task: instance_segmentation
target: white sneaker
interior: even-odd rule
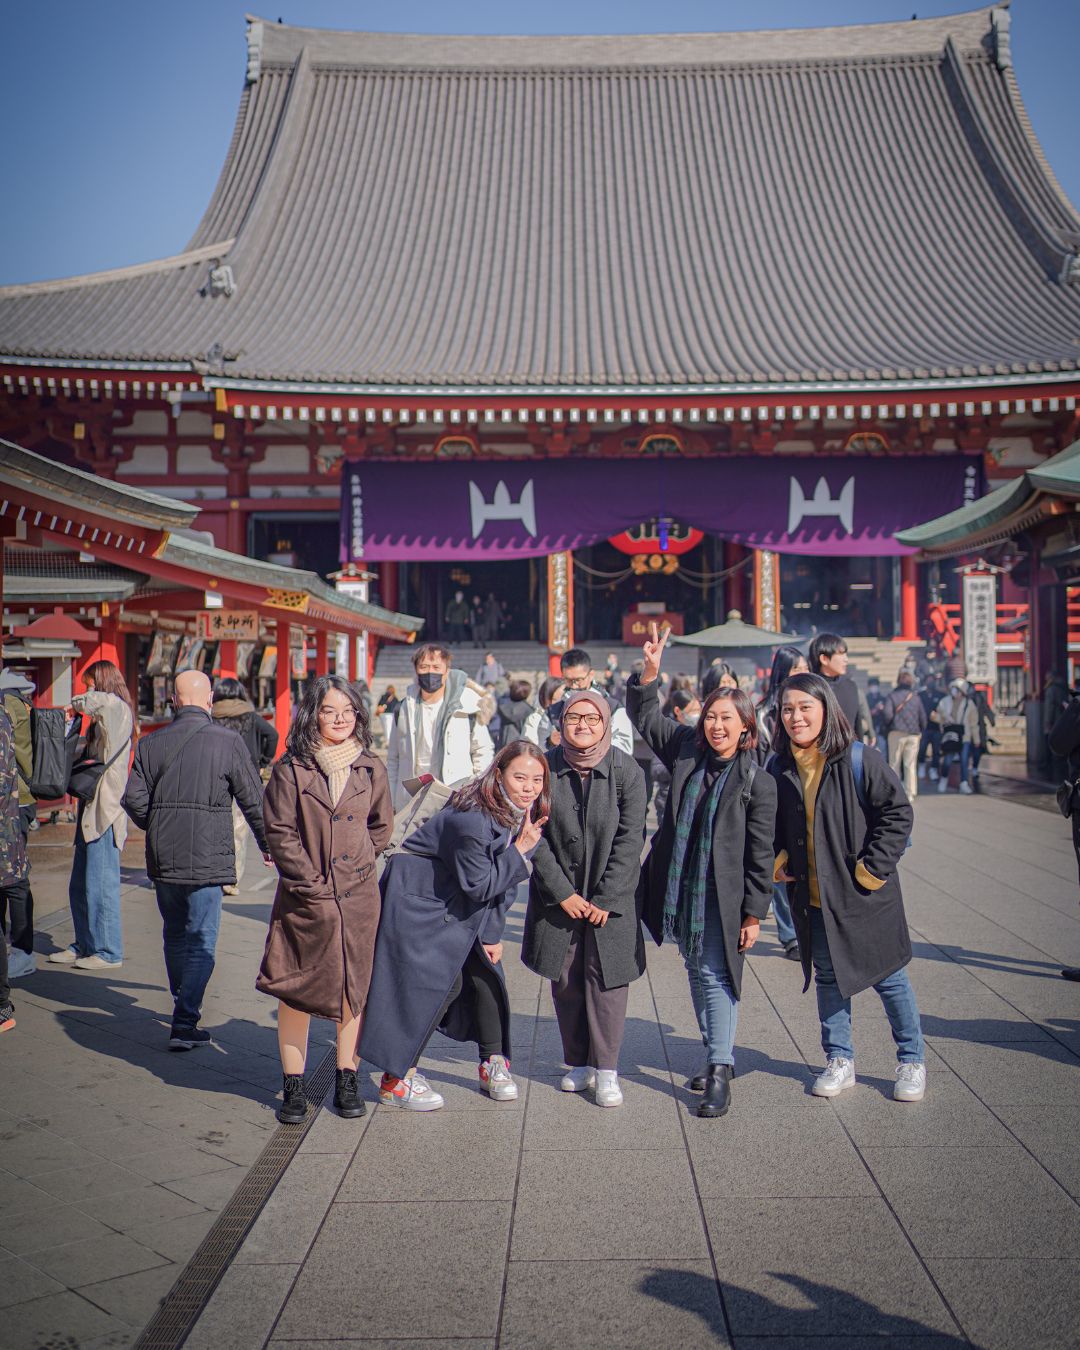
[[[8,962],[8,975],[10,980],[24,977],[36,971],[37,967],[36,958],[33,953],[26,953],[19,949],[12,948],[9,953]]]
[[[973,795],[973,788],[967,781],[961,780],[959,787],[960,793],[964,795]]]
[[[232,896],[239,896],[239,886],[236,884],[223,884],[222,889],[223,895]]]
[[[925,762],[918,765],[918,779],[924,779],[927,777],[927,766]]]
[[[76,969],[91,970],[103,970],[120,968],[123,964],[122,960],[110,962],[105,960],[95,953],[89,956],[77,958],[73,964]]]
[[[926,1082],[926,1072],[925,1063],[905,1062],[897,1065],[893,1095],[895,1100],[905,1102],[917,1102],[922,1100],[925,1094]]]
[[[938,793],[945,793],[948,788],[948,782],[947,777],[941,777],[938,782]]]
[[[824,1070],[817,1078],[812,1087],[812,1094],[821,1097],[830,1098],[855,1085],[856,1079],[853,1061],[843,1057],[831,1057]]]
[[[596,1082],[596,1070],[590,1066],[573,1067],[564,1075],[559,1084],[561,1090],[565,1092],[580,1092],[588,1090],[594,1087]]]
[[[50,953],[47,958],[48,962],[61,965],[73,965],[80,958],[77,952],[74,948],[70,947],[57,952]]]
[[[380,1087],[379,1099],[381,1103],[394,1105],[407,1110],[425,1112],[437,1110],[445,1106],[444,1098],[432,1089],[425,1078],[417,1071],[410,1077],[396,1080],[387,1085],[388,1076],[384,1075]]]
[[[929,772],[929,777],[931,781],[937,781],[939,777],[939,771],[934,767],[930,765]]]
[[[596,1104],[601,1107],[617,1107],[623,1104],[624,1098],[615,1070],[596,1070],[595,1097]]]
[[[511,1074],[508,1061],[500,1054],[480,1063],[479,1074],[481,1087],[495,1101],[516,1101],[519,1095],[518,1087]]]

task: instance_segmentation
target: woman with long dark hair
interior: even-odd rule
[[[850,999],[871,986],[881,999],[891,1027],[898,1060],[893,1098],[907,1103],[923,1099],[926,1077],[920,1017],[906,967],[911,958],[911,945],[897,870],[912,829],[913,811],[898,778],[877,751],[856,741],[828,680],[810,673],[791,676],[783,687],[776,756],[769,768],[778,787],[776,879],[787,884],[805,978],[804,992],[814,974],[826,1067],[813,1083],[813,1095],[832,1098],[855,1083]]]
[[[510,1072],[510,1012],[501,965],[504,918],[519,885],[529,874],[528,859],[537,845],[550,808],[548,763],[536,746],[522,738],[502,749],[482,776],[455,792],[449,803],[415,831],[389,860],[382,880],[383,906],[376,946],[368,1012],[360,1042],[361,1056],[384,1070],[379,1100],[416,1112],[436,1110],[445,1103],[415,1068],[436,1027],[454,1039],[479,1045],[479,1085],[493,1100],[514,1101],[519,1092]]]
[[[663,717],[657,693],[661,661],[668,634],[658,638],[655,623],[643,649],[645,673],[630,678],[626,708],[638,732],[672,775],[664,816],[645,863],[645,921],[656,942],[675,940],[684,959],[707,1062],[705,1071],[692,1077],[690,1087],[703,1093],[698,1116],[721,1117],[730,1107],[736,1026],[744,956],[757,940],[761,919],[767,914],[772,891],[775,784],[754,760],[758,730],[749,696],[738,688],[718,687],[704,700],[700,722],[692,728]]]
[[[588,690],[568,695],[561,721],[562,744],[547,753],[552,777],[550,820],[535,855],[522,952],[525,966],[550,980],[568,1073],[559,1084],[564,1091],[580,1092],[593,1087],[597,1106],[616,1107],[624,1102],[617,1075],[630,984],[645,972],[645,959],[637,891],[647,806],[645,781],[634,758],[611,744],[611,709],[606,695]]]
[[[347,1119],[363,1115],[366,1109],[358,1091],[356,1045],[367,999],[380,906],[375,860],[389,842],[393,827],[393,813],[386,767],[369,752],[371,740],[367,709],[356,687],[340,676],[326,675],[309,682],[293,720],[284,757],[274,766],[262,803],[268,846],[280,877],[256,988],[278,1000],[278,1040],[284,1078],[284,1096],[278,1119],[285,1123],[299,1123],[306,1115],[304,1077],[310,1018],[314,1015],[336,1023],[337,1049],[336,1108]]]
[[[781,691],[787,679],[794,674],[807,673],[809,669],[806,659],[796,647],[786,645],[778,648],[774,654],[767,690],[756,710],[758,730],[758,758],[766,768],[773,755],[780,712]],[[778,936],[786,959],[796,961],[800,959],[797,938],[787,897],[787,887],[778,882],[774,885],[772,905]]]
[[[91,723],[86,742],[87,753],[106,766],[89,799],[78,803],[75,828],[74,862],[69,883],[69,901],[75,937],[69,948],[50,954],[49,961],[84,969],[118,968],[123,962],[123,947],[120,896],[120,858],[127,836],[127,816],[122,805],[131,752],[137,735],[137,718],[131,694],[117,665],[102,659],[89,665],[83,675],[86,693],[72,697],[72,712],[89,716]]]

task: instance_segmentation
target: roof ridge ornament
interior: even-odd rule
[[[1010,40],[1011,15],[1007,4],[994,7],[991,11],[992,34],[996,64],[999,71],[1004,71],[1012,68],[1011,46]]]
[[[257,82],[260,76],[264,22],[255,15],[244,15],[247,22],[246,38],[247,42],[247,63],[245,79],[245,83],[249,85]]]

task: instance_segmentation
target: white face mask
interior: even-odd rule
[[[683,724],[690,727],[695,727],[699,724],[701,715],[700,713],[686,713],[683,717]]]

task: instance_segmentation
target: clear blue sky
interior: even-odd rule
[[[167,256],[185,247],[209,199],[231,136],[245,71],[245,10],[307,26],[395,31],[482,33],[696,31],[813,26],[937,16],[976,6],[963,0],[756,0],[667,0],[662,4],[640,0],[553,0],[535,6],[465,0],[449,5],[428,0],[263,0],[137,0],[6,0],[0,7],[0,125],[4,126],[5,190],[0,216],[0,284],[76,274]],[[1080,156],[1075,114],[1075,60],[1080,47],[1080,0],[1013,0],[1012,49],[1021,92],[1048,157],[1072,202],[1080,206]]]

